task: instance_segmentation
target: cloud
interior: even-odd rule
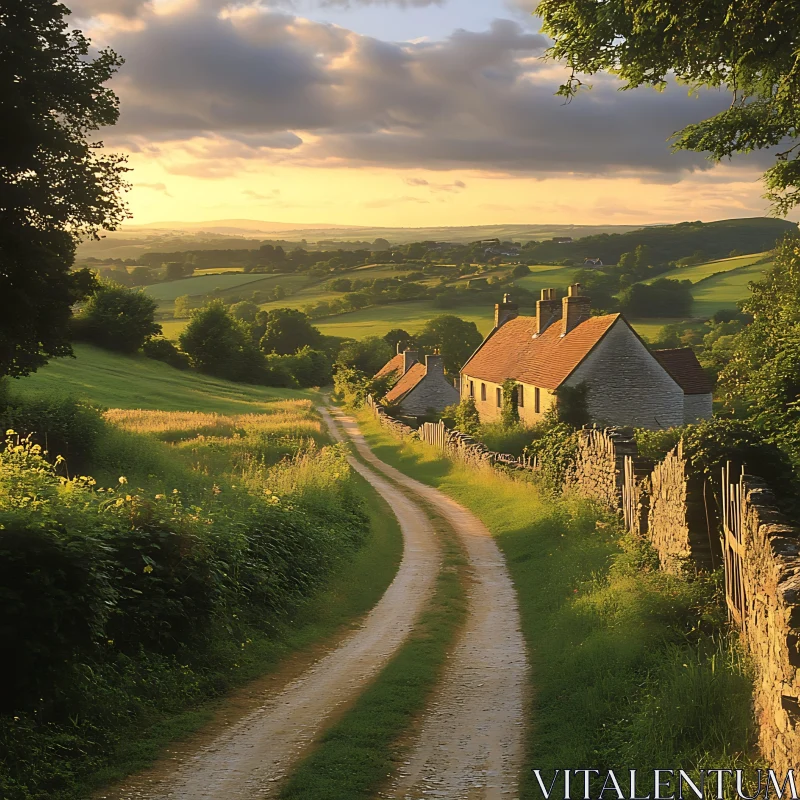
[[[255,200],[272,201],[280,195],[280,189],[273,189],[267,194],[260,193],[253,190],[243,190],[242,194]]]
[[[113,86],[120,96],[122,112],[118,127],[105,133],[105,141],[158,156],[180,144],[184,157],[169,165],[170,172],[217,178],[268,160],[314,166],[375,165],[406,169],[470,169],[537,176],[638,174],[656,181],[678,181],[684,172],[708,168],[703,154],[671,153],[667,140],[675,130],[725,108],[729,100],[724,93],[708,92],[692,99],[678,86],[659,94],[653,91],[618,92],[618,83],[608,75],[593,78],[593,88],[566,105],[553,94],[564,74],[560,67],[540,60],[549,40],[512,20],[496,20],[482,32],[458,30],[442,41],[388,42],[260,6],[243,5],[221,9],[215,0],[189,0],[169,13],[157,13],[140,4],[140,25],[110,32],[110,44],[127,60]],[[442,184],[438,191],[457,191],[465,187]]]
[[[406,195],[404,196],[381,198],[363,202],[361,207],[374,209],[379,208],[384,208],[406,203],[426,204],[430,201],[420,198]]]
[[[458,192],[466,188],[466,184],[460,179],[448,184],[444,184],[432,183],[425,179],[413,177],[403,179],[407,185],[415,187],[426,187],[432,193],[446,192],[451,193]]]
[[[164,183],[158,182],[160,183],[134,183],[133,186],[139,188],[145,188],[162,193],[168,197],[172,197]]]

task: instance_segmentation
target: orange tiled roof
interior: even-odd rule
[[[422,363],[417,362],[407,371],[387,394],[384,399],[389,402],[396,402],[413,389],[427,375],[427,369]]]
[[[653,355],[670,375],[681,387],[685,394],[707,394],[712,393],[713,387],[710,379],[701,366],[691,347],[668,349],[651,351]]]
[[[402,353],[398,353],[385,364],[374,376],[376,378],[386,377],[392,373],[398,373],[398,377],[402,375],[404,367],[404,356]]]
[[[579,324],[565,336],[561,338],[562,322],[558,320],[550,324],[540,336],[532,339],[536,326],[536,318],[532,316],[519,316],[508,321],[486,339],[481,347],[463,367],[462,371],[471,377],[499,383],[509,378],[531,385],[553,390],[559,387],[586,357],[617,320],[621,319],[620,313],[588,318]]]

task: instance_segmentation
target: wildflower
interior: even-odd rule
[[[120,476],[118,480],[119,484],[123,485],[128,483],[126,482],[128,482],[126,477],[122,476]]]
[[[9,436],[13,436],[17,435],[15,430],[14,430],[10,428],[6,430],[6,435]]]
[[[145,574],[149,574],[153,572],[153,568],[152,565],[148,564],[142,569]]]
[[[166,496],[163,494],[156,494],[155,497],[156,500],[164,500]]]

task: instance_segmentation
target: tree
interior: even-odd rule
[[[800,462],[800,236],[795,235],[786,238],[777,250],[774,264],[761,281],[751,283],[752,294],[739,305],[745,313],[752,315],[752,321],[728,343],[730,360],[720,374],[720,383],[726,405],[751,421],[756,429],[782,445],[791,453],[796,462]]]
[[[191,320],[179,339],[181,348],[189,357],[193,367],[207,374],[231,380],[252,383],[264,383],[266,378],[266,369],[263,355],[252,342],[245,326],[230,315],[222,302],[216,299],[193,313]]]
[[[477,433],[480,424],[480,418],[473,397],[466,396],[456,405],[453,414],[454,423],[457,430],[470,435]]]
[[[445,370],[452,375],[457,375],[463,365],[482,342],[483,338],[474,322],[469,322],[453,315],[443,314],[429,320],[417,336],[417,341],[420,347],[427,352],[432,352],[438,348],[442,358]]]
[[[261,317],[264,329],[260,342],[261,349],[266,353],[274,352],[280,355],[289,355],[306,346],[313,348],[318,348],[322,340],[322,333],[313,326],[305,313],[292,308],[280,308],[260,313],[257,318],[257,323]]]
[[[691,292],[692,284],[689,280],[680,281],[671,279],[661,278],[650,284],[636,283],[623,290],[619,295],[619,302],[621,310],[632,317],[685,317],[690,316],[693,299]]]
[[[531,273],[530,268],[525,264],[518,264],[513,268],[511,273],[512,277],[517,278],[525,277]]]
[[[336,361],[337,367],[350,367],[369,375],[373,375],[377,372],[391,359],[395,352],[381,337],[371,336],[359,341],[346,342],[339,351]]]
[[[69,326],[72,306],[95,289],[90,272],[70,271],[78,238],[95,235],[100,228],[113,229],[127,216],[120,198],[126,169],[122,156],[104,153],[92,134],[103,126],[114,124],[118,116],[117,98],[105,84],[122,62],[111,50],[102,50],[91,59],[89,42],[80,31],[70,29],[64,18],[69,9],[54,1],[7,0],[0,7],[0,108],[3,132],[0,142],[0,375],[22,376],[33,372],[51,357],[70,355]]]
[[[415,341],[413,336],[403,329],[398,328],[390,330],[382,338],[390,347],[393,353],[396,353],[398,345],[403,349],[408,349],[415,346]]]
[[[173,313],[174,318],[178,319],[183,318],[190,318],[192,311],[192,303],[189,295],[182,295],[175,298],[174,302]]]
[[[699,0],[689,3],[672,0],[541,0],[536,11],[544,20],[543,31],[555,39],[548,55],[567,62],[572,74],[557,93],[571,99],[583,85],[579,76],[609,71],[623,79],[625,89],[647,85],[662,89],[671,74],[693,89],[722,86],[733,93],[730,107],[713,117],[686,127],[676,135],[675,148],[706,152],[715,160],[772,146],[787,144],[776,156],[776,162],[765,174],[766,195],[782,215],[800,202],[800,142],[796,143],[800,112],[796,100],[800,86],[800,72],[797,68],[797,34],[800,18],[797,5],[776,0],[742,0],[736,3]]]
[[[244,322],[251,323],[255,322],[255,318],[259,311],[259,307],[251,301],[243,300],[230,306],[230,313],[234,318]]]
[[[139,290],[135,290],[111,283],[102,283],[90,297],[75,319],[75,337],[104,348],[125,353],[132,353],[138,350],[152,337],[161,334],[161,326],[155,322],[156,301]]]

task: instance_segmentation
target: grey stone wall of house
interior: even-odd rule
[[[371,395],[368,395],[366,401],[367,406],[371,409],[376,418],[381,425],[388,428],[399,437],[418,438],[418,432],[414,429],[402,422],[389,415],[383,407],[377,403]]]
[[[754,697],[760,747],[767,764],[782,773],[789,768],[797,769],[800,758],[800,602],[800,536],[797,528],[788,524],[775,507],[774,498],[762,481],[746,476],[742,481],[743,495],[742,529],[744,554],[742,561],[742,576],[745,598],[745,619],[742,638],[755,665],[756,673]]]
[[[573,387],[585,382],[589,388],[587,400],[589,414],[599,423],[612,426],[627,426],[660,429],[683,425],[684,416],[684,392],[654,358],[639,339],[622,320],[618,320],[595,348],[566,381],[565,385]]]
[[[413,416],[423,416],[430,411],[440,413],[448,406],[459,402],[459,392],[445,376],[441,356],[429,355],[426,359],[426,374],[416,386],[402,398],[398,406],[403,413]]]
[[[684,395],[684,424],[695,424],[704,419],[711,419],[713,411],[712,393],[704,394]]]
[[[722,557],[713,500],[701,476],[692,474],[683,452],[683,444],[681,440],[653,470],[650,476],[648,534],[650,540],[658,554],[661,567],[664,571],[677,574],[687,569],[699,569],[711,570],[720,566]]]

